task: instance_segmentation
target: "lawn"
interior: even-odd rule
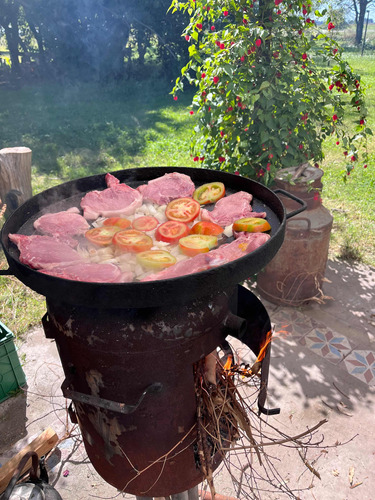
[[[169,94],[172,85],[151,79],[143,83],[127,81],[122,86],[100,87],[92,84],[74,85],[60,85],[56,84],[30,85],[17,90],[0,87],[0,147],[27,146],[33,150],[32,177],[33,190],[35,194],[49,187],[74,178],[126,168],[149,166],[194,166],[189,149],[189,140],[194,123],[188,108],[191,98],[187,92],[175,102]],[[370,157],[367,168],[359,167],[343,182],[343,172],[344,167],[343,158],[334,141],[328,141],[325,149],[323,202],[333,212],[334,226],[331,239],[330,258],[352,258],[375,267],[375,211],[374,207],[375,161],[375,149],[373,143],[369,144]],[[38,322],[45,309],[44,298],[27,289],[15,279],[1,278],[0,283],[0,320],[20,336],[32,325]],[[375,63],[371,55],[361,57],[348,52],[348,58],[369,86],[375,80]],[[368,90],[369,119],[367,124],[375,130],[375,92],[372,86]]]
[[[325,205],[332,213],[334,217],[334,225],[332,233],[330,249],[330,256],[357,260],[375,267],[375,143],[370,139],[368,144],[369,158],[366,169],[362,163],[351,173],[350,177],[346,177],[347,182],[343,182],[343,171],[344,161],[341,150],[335,144],[336,139],[327,141],[325,149],[326,156],[323,166],[325,174],[323,178],[324,185],[323,194],[323,201]],[[373,56],[364,54],[364,57],[348,55],[347,59],[359,73],[368,87],[367,92],[367,101],[369,113],[367,121],[368,126],[375,132],[375,61]]]

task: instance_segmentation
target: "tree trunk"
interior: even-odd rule
[[[366,0],[359,0],[358,5],[359,3],[359,7],[358,18],[356,14],[356,29],[355,44],[360,45],[362,41],[363,31],[366,12],[366,8],[367,8],[369,2]],[[356,13],[357,15],[357,10]]]
[[[38,57],[40,65],[44,71],[45,67],[46,69],[46,61],[44,48],[43,39],[40,30],[40,26],[38,31],[33,22],[28,19],[28,23],[31,30],[37,43],[38,47],[38,53],[39,53]]]
[[[6,39],[11,61],[11,68],[12,72],[16,77],[19,73],[20,68],[18,54],[18,43],[19,39],[18,30],[18,24],[15,29],[12,22],[12,26],[10,29],[9,25],[4,28]]]
[[[6,215],[10,215],[14,210],[32,196],[31,177],[31,163],[32,151],[26,147],[16,147],[12,148],[0,149],[0,195],[1,201],[7,205]]]

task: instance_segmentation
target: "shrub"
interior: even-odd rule
[[[196,87],[191,110],[197,114],[197,124],[194,129],[192,149],[196,161],[202,161],[205,167],[233,172],[260,180],[266,184],[271,183],[279,169],[297,166],[309,160],[318,166],[324,155],[322,147],[325,139],[335,134],[346,158],[346,168],[348,172],[366,155],[366,136],[372,132],[366,125],[366,107],[361,79],[344,59],[340,45],[329,35],[334,26],[330,19],[318,29],[313,18],[311,2],[295,0],[173,0],[171,9],[187,11],[191,19],[183,34],[189,45],[189,61],[177,79],[172,93],[175,99],[186,82]],[[315,11],[315,16],[320,17],[326,13]],[[347,117],[355,126],[348,127]]]

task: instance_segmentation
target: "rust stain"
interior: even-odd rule
[[[99,392],[101,387],[104,387],[103,379],[102,378],[102,374],[96,370],[91,370],[86,372],[86,379],[87,383],[90,388],[92,394],[99,397]]]

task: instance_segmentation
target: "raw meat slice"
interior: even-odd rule
[[[195,189],[195,185],[189,176],[174,171],[173,173],[167,174],[153,180],[149,181],[147,185],[142,185],[137,188],[142,195],[144,199],[159,205],[164,205],[177,198],[191,197]]]
[[[266,212],[258,213],[253,212],[250,204],[252,200],[252,195],[246,192],[240,191],[236,193],[225,197],[219,200],[212,211],[205,209],[201,209],[201,216],[202,220],[206,220],[217,223],[222,226],[229,226],[236,220],[245,217],[266,217]]]
[[[108,188],[101,191],[94,190],[86,194],[81,201],[81,206],[84,212],[84,217],[89,220],[96,219],[100,216],[107,217],[119,217],[133,214],[142,204],[142,196],[140,192],[125,184],[121,184],[117,178],[108,173],[105,178]]]
[[[39,232],[43,234],[51,235],[68,244],[73,247],[77,246],[78,241],[71,237],[81,235],[85,233],[90,227],[86,219],[79,214],[77,209],[68,209],[70,210],[54,213],[48,213],[38,218],[34,223],[34,228]]]
[[[270,239],[270,235],[263,233],[241,233],[237,239],[230,243],[225,244],[210,252],[211,256],[211,263],[210,267],[216,267],[216,265],[221,265],[224,261],[229,262],[248,254],[260,247]],[[220,264],[215,264],[217,259]]]
[[[129,282],[133,280],[133,273],[130,272],[126,273],[122,273],[120,269],[115,265],[111,263],[84,263],[74,264],[67,266],[58,266],[52,270],[42,269],[39,271],[45,274],[66,279],[85,282],[112,283]]]
[[[191,274],[208,269],[209,267],[209,262],[208,253],[203,253],[194,257],[183,260],[166,269],[157,273],[151,274],[142,279],[141,281],[150,281],[173,278]]]
[[[33,268],[37,269],[41,268],[46,269],[52,269],[58,266],[64,266],[84,261],[78,252],[72,248],[67,244],[60,241],[53,237],[48,236],[36,235],[29,236],[17,234],[9,234],[9,239],[16,244],[20,252],[20,262]]]
[[[270,235],[263,233],[247,233],[241,235],[235,240],[230,243],[224,244],[218,248],[207,253],[200,254],[187,260],[181,261],[174,265],[157,273],[145,277],[142,281],[149,281],[173,278],[195,273],[216,267],[225,264],[252,252],[264,244],[270,239]]]

